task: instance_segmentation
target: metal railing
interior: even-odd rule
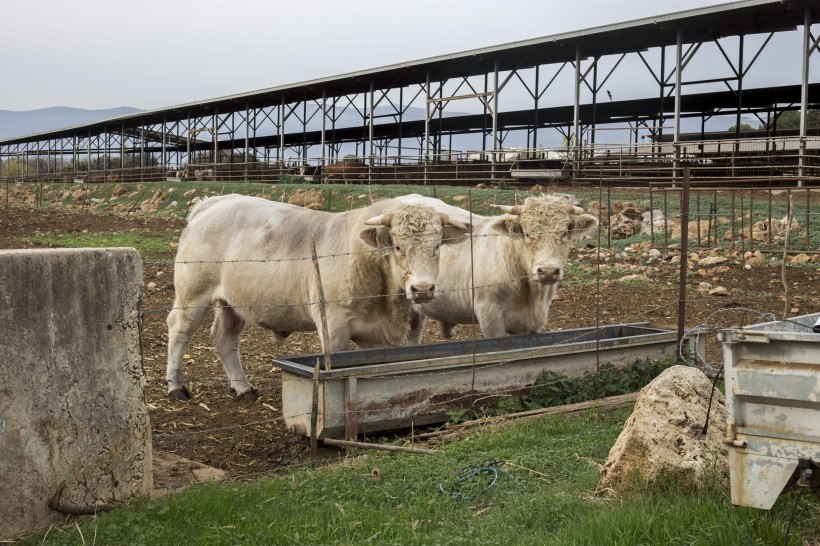
[[[820,184],[820,137],[789,137],[733,140],[710,140],[679,143],[623,144],[587,144],[580,148],[528,149],[466,152],[446,151],[426,160],[417,154],[334,158],[294,158],[286,161],[220,162],[201,162],[176,165],[90,169],[82,165],[60,164],[29,155],[24,158],[6,158],[4,168],[0,170],[0,182],[65,182],[80,181],[88,183],[172,180],[237,182],[348,183],[443,185],[497,185],[602,184],[622,186],[675,185],[682,181],[682,163],[689,164],[692,186],[787,186]]]

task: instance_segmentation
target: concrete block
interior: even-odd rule
[[[135,249],[0,250],[0,480],[0,538],[10,538],[22,532],[33,531],[65,518],[47,508],[47,501],[62,481],[66,482],[61,501],[67,505],[87,507],[99,502],[115,503],[152,493],[151,429],[144,394],[145,383],[139,344],[139,302],[143,275],[141,258]]]

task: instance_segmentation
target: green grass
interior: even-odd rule
[[[96,206],[96,210],[103,211],[110,210],[113,204],[131,205],[150,199],[155,191],[159,189],[166,191],[173,189],[168,200],[156,211],[140,214],[155,215],[172,215],[183,216],[192,197],[182,195],[194,189],[197,196],[236,193],[252,195],[278,200],[300,190],[313,190],[323,193],[324,209],[336,212],[369,205],[371,199],[386,198],[413,193],[439,198],[451,204],[467,207],[472,197],[473,209],[477,214],[496,214],[489,204],[512,204],[519,202],[532,193],[524,190],[486,189],[447,186],[358,184],[316,184],[221,182],[164,182],[125,183],[128,193],[111,201],[112,190],[119,184],[105,183],[80,185],[67,183],[56,183],[44,185],[42,191],[41,205],[46,206],[51,202],[59,202],[65,205],[81,206],[84,200],[87,204],[91,199],[105,200]],[[59,192],[75,192],[79,190],[87,192],[85,196],[75,197],[71,195],[53,201],[47,198],[49,194],[55,195]],[[178,205],[174,210],[167,205],[174,199]],[[38,190],[36,184],[27,184],[32,191]]]
[[[49,232],[32,235],[28,239],[43,246],[67,248],[110,247],[132,247],[137,249],[144,258],[153,258],[175,252],[169,244],[178,238],[178,234],[170,233],[166,236],[153,236],[135,231],[133,232],[63,233]]]
[[[789,497],[782,498],[771,512],[731,507],[725,489],[715,481],[702,489],[684,488],[673,482],[638,489],[621,500],[604,500],[595,495],[599,471],[592,461],[603,462],[629,413],[625,410],[611,414],[555,417],[471,436],[440,448],[435,456],[364,454],[344,464],[316,470],[304,469],[254,482],[205,485],[153,501],[137,501],[126,507],[78,521],[26,539],[25,544],[298,544],[469,544],[573,545],[694,544],[714,545],[783,544],[785,527],[792,505]],[[475,498],[457,498],[439,491],[440,483],[450,492],[463,468],[480,465],[488,459],[503,460],[511,478],[502,472],[494,486],[482,492],[488,475],[481,474],[482,482],[464,485],[475,494]],[[820,503],[806,496],[801,502],[792,532],[793,545],[800,535],[820,537]]]
[[[170,197],[156,210],[139,214],[185,216],[191,197],[182,195],[192,190],[198,195],[218,195],[228,193],[239,193],[280,200],[299,190],[312,190],[322,192],[324,209],[336,212],[369,205],[371,199],[415,193],[437,197],[450,204],[467,208],[472,201],[472,210],[478,214],[492,215],[498,213],[490,208],[490,204],[513,204],[522,202],[524,198],[533,193],[524,188],[503,188],[501,184],[483,189],[450,186],[381,184],[313,184],[200,181],[168,182],[126,182],[129,192],[124,196],[111,200],[112,191],[117,184],[110,183],[76,184],[69,183],[25,184],[19,186],[41,194],[40,205],[47,206],[55,192],[74,192],[58,200],[64,205],[80,206],[93,200],[102,201],[94,207],[99,211],[111,210],[114,205],[131,206],[151,198],[156,189],[173,190]],[[717,224],[717,244],[731,246],[731,241],[722,240],[725,233],[732,231],[732,224],[721,220],[735,218],[735,230],[740,231],[740,216],[753,213],[752,223],[769,218],[780,219],[786,215],[788,199],[785,194],[773,196],[757,195],[750,204],[748,189],[733,195],[729,192],[693,189],[690,204],[690,222],[709,219],[712,206]],[[650,203],[648,190],[640,191],[613,188],[609,190],[587,186],[557,189],[571,192],[585,208],[595,201],[607,202],[624,201],[643,207],[662,210],[671,221],[680,217],[680,192],[655,192]],[[803,191],[794,191],[794,214],[802,229],[792,238],[791,246],[796,251],[820,248],[820,222],[813,216],[808,241],[805,230],[807,205]],[[647,241],[649,236],[635,235],[627,239],[611,240],[610,245],[621,250],[632,243]],[[689,240],[691,249],[715,245],[714,231],[710,240],[703,231],[699,241],[696,235]],[[660,246],[679,243],[678,239],[671,239],[671,228],[665,237],[662,229],[654,232],[654,244]],[[765,248],[770,246],[768,241],[754,243],[755,248]],[[782,243],[772,240],[771,248],[780,248]],[[750,219],[744,218],[743,225],[748,229]],[[604,231],[601,242],[606,246],[607,237]],[[169,205],[173,201],[177,202],[176,208]],[[294,176],[285,180],[297,180]],[[744,245],[749,248],[748,240]]]

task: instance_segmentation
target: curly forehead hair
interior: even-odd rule
[[[541,195],[541,196],[526,197],[519,220],[525,231],[535,234],[540,233],[559,232],[565,229],[574,206],[561,196]]]
[[[409,205],[398,208],[393,214],[391,225],[391,232],[395,235],[409,237],[421,234],[437,234],[442,232],[442,226],[437,214],[431,207],[423,205]]]

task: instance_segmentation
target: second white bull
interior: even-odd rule
[[[528,197],[521,206],[494,206],[506,214],[493,217],[470,215],[468,211],[451,206],[439,200],[418,195],[408,195],[398,199],[409,203],[424,204],[466,222],[473,221],[473,244],[451,245],[442,251],[436,300],[416,308],[422,318],[414,322],[409,341],[420,343],[424,317],[440,321],[444,335],[449,338],[455,325],[477,322],[486,337],[539,332],[546,327],[550,305],[560,282],[564,278],[571,240],[580,239],[599,227],[598,219],[577,206],[565,195],[547,195]]]

